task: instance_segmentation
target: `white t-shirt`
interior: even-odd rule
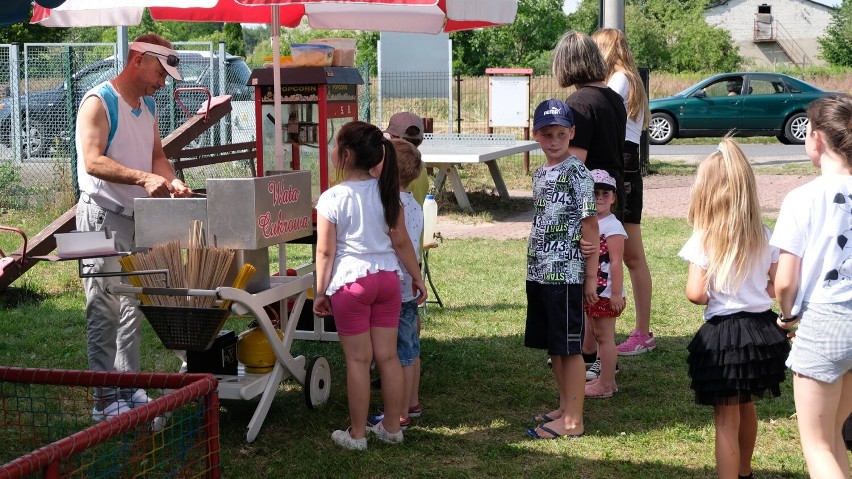
[[[625,240],[628,236],[622,224],[614,214],[610,214],[603,218],[599,217],[598,221],[600,236],[600,251],[598,273],[598,295],[601,297],[611,298],[612,290],[612,282],[610,281],[611,263],[610,258],[608,253],[609,249],[607,239],[614,235],[622,235]],[[623,296],[626,296],[623,290]]]
[[[626,75],[621,72],[615,72],[610,78],[607,85],[622,97],[625,109],[629,112],[628,105],[628,100],[630,92],[630,84]],[[638,145],[640,142],[643,120],[644,122],[644,110],[640,110],[638,117],[634,119],[628,115],[626,126],[626,131],[625,140]]]
[[[768,273],[771,265],[778,262],[779,248],[769,245],[757,266],[752,272],[735,291],[729,292],[716,291],[711,288],[708,292],[709,300],[704,312],[704,320],[710,319],[715,316],[731,314],[739,312],[762,312],[770,309],[773,302],[766,290],[768,282]],[[706,270],[708,262],[703,250],[699,235],[693,234],[678,254],[681,258]],[[765,228],[767,239],[771,233],[769,229]],[[735,276],[735,270],[730,273]]]
[[[852,176],[825,175],[795,189],[785,197],[770,241],[772,245],[789,252],[801,258],[801,276],[792,314],[797,314],[803,301],[819,303],[836,303],[852,300]]]
[[[326,294],[330,296],[341,287],[371,273],[382,271],[396,271],[401,275],[399,264],[389,234],[389,229],[384,218],[384,208],[379,194],[378,181],[374,179],[360,181],[345,181],[332,187],[321,194],[316,207],[318,213],[336,226],[336,249],[331,278]]]
[[[412,242],[418,261],[420,261],[420,240],[424,225],[424,221],[422,208],[411,192],[400,192],[400,197],[402,204],[407,232]],[[413,279],[400,261],[400,267],[403,274],[401,285],[402,302],[414,301],[415,297],[412,288]]]

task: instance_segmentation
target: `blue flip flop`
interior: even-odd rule
[[[563,437],[571,439],[581,438],[585,434],[558,434],[553,430],[543,425],[541,425],[536,428],[530,428],[526,431],[528,436],[534,439],[553,440],[558,439]],[[536,429],[539,428],[551,435],[553,437],[546,437],[539,435]]]
[[[545,413],[544,413],[537,415],[532,418],[533,422],[538,423],[547,423],[552,422],[560,418],[552,418]]]

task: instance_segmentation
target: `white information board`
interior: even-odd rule
[[[529,109],[529,76],[489,76],[489,127],[529,127],[530,114]]]

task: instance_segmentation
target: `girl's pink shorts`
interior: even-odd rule
[[[348,284],[341,288],[331,296],[332,309],[334,313],[335,324],[338,334],[351,336],[368,332],[371,327],[398,328],[401,306],[400,278],[395,271],[377,271]]]

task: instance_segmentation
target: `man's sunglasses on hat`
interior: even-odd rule
[[[148,54],[158,56],[166,59],[166,65],[173,67],[177,67],[180,62],[180,58],[175,55],[170,54],[166,55],[159,53],[151,51],[145,51],[142,55]]]

